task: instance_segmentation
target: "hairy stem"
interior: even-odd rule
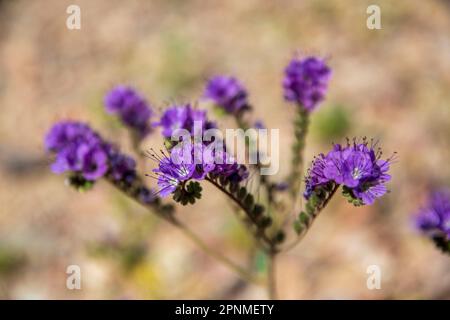
[[[304,157],[304,153],[306,138],[308,130],[309,122],[309,115],[307,110],[301,106],[297,106],[299,107],[294,122],[294,134],[295,140],[293,144],[292,149],[291,172],[288,181],[289,181],[291,198],[294,200],[294,204],[299,194],[303,172]]]
[[[310,215],[312,220],[309,223],[307,228],[301,233],[297,236],[295,240],[280,250],[282,251],[287,251],[293,248],[294,247],[303,239],[307,232],[311,227],[315,219],[326,206],[333,197],[339,187],[339,185],[335,185],[327,197],[319,206],[315,208],[314,212]]]
[[[273,191],[273,184],[266,175],[260,175],[260,182],[261,186],[265,189],[267,196],[267,200],[269,207],[271,207],[274,201]],[[245,131],[253,127],[247,122],[249,121],[244,120],[242,114],[237,114],[233,116],[237,125],[237,126]],[[254,166],[256,170],[260,170],[261,169],[261,165],[258,158],[258,161]],[[255,143],[257,142],[253,141],[249,143]],[[248,146],[247,141],[246,142],[246,146]]]
[[[276,300],[278,299],[277,295],[276,280],[276,251],[272,251],[268,253],[268,283],[268,296],[270,300]]]

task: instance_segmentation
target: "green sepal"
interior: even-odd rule
[[[88,180],[84,178],[81,174],[71,174],[67,179],[67,183],[78,191],[80,192],[84,192],[89,190],[93,188],[95,181]]]
[[[257,217],[264,213],[265,209],[262,205],[258,204],[255,204],[253,209],[252,214],[253,216]]]
[[[432,238],[432,239],[436,247],[444,253],[450,255],[450,240],[447,240],[445,236],[436,236]]]
[[[177,202],[183,204],[181,205],[194,204],[196,201],[196,199],[201,199],[201,194],[202,188],[198,181],[190,181],[187,185],[183,186],[183,185],[178,186],[173,195],[173,200]]]
[[[343,185],[342,194],[347,200],[347,201],[355,206],[360,206],[364,205],[364,202],[360,199],[355,197],[351,189]]]
[[[247,195],[247,191],[245,187],[241,187],[238,191],[237,196],[239,199],[239,200],[243,200]]]

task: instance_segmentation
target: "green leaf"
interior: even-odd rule
[[[246,207],[249,211],[253,210],[254,204],[254,198],[252,194],[247,194],[247,196],[245,198],[244,203]]]
[[[254,206],[252,214],[255,216],[260,216],[265,210],[265,209],[262,205],[258,204],[254,204],[256,205]]]
[[[301,212],[299,215],[299,219],[300,223],[307,226],[308,224],[309,226],[310,218],[305,212]]]
[[[246,197],[247,193],[247,191],[245,187],[241,187],[239,190],[237,195],[240,200],[242,200]]]
[[[294,229],[295,230],[297,234],[299,234],[303,231],[305,227],[299,220],[295,220],[293,225]]]

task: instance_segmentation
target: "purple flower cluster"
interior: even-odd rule
[[[207,84],[205,89],[204,96],[212,100],[218,106],[224,109],[228,113],[235,114],[241,111],[246,110],[250,108],[247,99],[247,92],[243,86],[236,78],[227,76],[215,76],[210,79]]]
[[[105,97],[104,102],[106,109],[109,113],[117,114],[125,125],[136,131],[140,138],[144,137],[150,131],[149,120],[152,115],[152,112],[148,104],[144,98],[132,88],[127,86],[119,85],[111,90]]]
[[[152,171],[157,175],[158,185],[160,189],[159,193],[163,197],[175,192],[178,187],[189,180],[204,180],[209,174],[226,178],[232,182],[239,183],[248,177],[248,169],[243,165],[239,165],[227,152],[217,152],[210,148],[200,143],[195,144],[187,143],[180,143],[172,149],[170,155],[165,154],[161,157],[154,154],[150,154],[154,159],[158,161],[158,167]]]
[[[48,132],[45,139],[45,146],[48,151],[56,153],[56,157],[55,161],[51,166],[52,171],[59,174],[68,171],[82,175],[86,180],[93,181],[98,179],[109,173],[110,173],[114,180],[121,181],[134,178],[136,162],[133,159],[121,153],[114,147],[102,139],[99,134],[94,131],[85,123],[73,121],[64,121],[55,124]]]
[[[433,192],[430,194],[427,205],[421,209],[415,218],[416,227],[424,233],[432,237],[444,237],[448,241],[450,241],[450,189],[447,188]]]
[[[306,180],[306,190],[304,196],[308,199],[316,188],[327,184],[331,182],[338,185],[343,185],[344,190],[352,199],[358,201],[354,204],[363,204],[368,205],[373,204],[376,199],[384,195],[387,191],[385,183],[389,181],[391,178],[388,172],[392,158],[385,160],[380,159],[381,153],[379,149],[375,150],[375,146],[373,142],[370,144],[364,139],[361,143],[357,143],[356,140],[344,147],[339,144],[335,144],[332,150],[327,155],[321,154],[315,158],[309,171]]]
[[[56,153],[56,160],[51,166],[52,171],[56,173],[62,173],[66,171],[80,172],[86,180],[95,180],[103,176],[108,170],[108,154],[106,145],[97,133],[92,130],[87,124],[73,121],[68,121],[55,124],[48,133],[45,139],[45,145],[47,150]]]
[[[327,90],[328,82],[331,76],[331,69],[326,65],[325,61],[316,57],[307,57],[303,59],[294,58],[285,69],[285,76],[283,82],[284,94],[285,100],[297,103],[308,111],[311,111],[323,100]]]
[[[195,135],[198,131],[202,130],[206,130],[211,128],[215,128],[215,124],[207,120],[207,115],[205,110],[200,110],[192,108],[190,104],[179,106],[173,106],[165,110],[159,122],[154,125],[162,127],[162,133],[165,138],[170,138],[175,131],[179,129],[184,129],[190,132],[190,134]]]

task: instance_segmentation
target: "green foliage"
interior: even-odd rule
[[[305,206],[305,210],[300,212],[297,219],[293,222],[293,227],[297,234],[300,234],[308,229],[311,225],[316,216],[325,205],[334,192],[333,191],[336,186],[334,183],[331,182],[327,184],[316,188],[311,195],[307,201]]]
[[[442,252],[450,255],[450,240],[447,240],[445,236],[435,236],[434,238],[433,236],[433,241],[437,248],[441,250]]]
[[[250,211],[252,211],[254,207],[254,198],[252,194],[247,194],[247,195],[244,200],[244,204],[246,208]]]
[[[176,190],[173,195],[173,200],[184,205],[191,204],[195,204],[196,200],[201,198],[201,194],[202,188],[199,182],[195,181],[191,181],[186,185],[180,185]]]
[[[12,249],[1,246],[0,247],[0,275],[8,275],[15,272],[19,270],[19,269],[25,262],[25,258],[23,254]]]
[[[213,113],[215,117],[219,119],[223,118],[228,115],[228,114],[225,109],[216,105],[215,105],[213,109]]]
[[[316,136],[321,142],[328,143],[331,141],[336,140],[336,141],[341,139],[347,135],[351,126],[351,120],[348,112],[346,108],[340,105],[337,105],[326,108],[322,108],[315,113],[313,123],[311,126],[311,130],[314,136]]]
[[[351,189],[348,188],[344,186],[343,185],[342,194],[347,200],[347,201],[355,206],[360,206],[364,205],[363,201],[355,197],[354,196]]]
[[[245,187],[241,187],[238,192],[237,195],[239,199],[240,200],[246,199],[245,198],[247,195],[247,191]]]
[[[276,243],[282,243],[285,239],[286,236],[284,232],[280,230],[281,231],[278,231],[275,235],[274,239]]]
[[[265,209],[262,205],[258,204],[255,204],[254,209],[253,207],[252,215],[255,215],[253,216],[258,217],[264,213]]]
[[[259,220],[259,226],[262,228],[267,228],[271,226],[273,222],[272,218],[271,218],[267,216],[264,217],[260,219]]]
[[[80,192],[84,192],[90,190],[94,185],[94,181],[86,180],[82,175],[78,174],[71,174],[67,179],[67,183],[78,191]]]
[[[303,107],[299,108],[294,121],[294,134],[295,140],[292,146],[292,155],[291,164],[292,170],[289,179],[290,188],[291,192],[291,197],[295,199],[298,193],[300,185],[301,177],[302,172],[301,172],[303,161],[303,151],[305,147],[305,142],[308,130],[310,119],[308,112]]]

